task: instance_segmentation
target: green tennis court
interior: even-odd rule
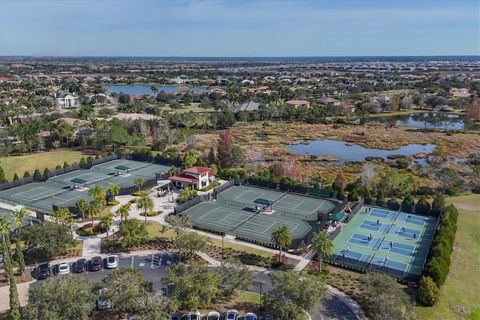
[[[170,167],[149,163],[120,159],[107,162],[97,165],[90,169],[77,170],[61,175],[55,176],[44,182],[35,182],[5,190],[0,192],[0,200],[9,203],[22,205],[30,209],[44,213],[48,213],[53,210],[53,206],[64,207],[69,207],[74,206],[77,201],[82,198],[89,201],[92,199],[88,194],[88,190],[91,186],[96,185],[106,188],[111,184],[116,184],[122,188],[135,187],[135,178],[152,179],[156,179],[157,174],[167,173]],[[120,166],[128,167],[128,173],[118,175],[115,167]],[[74,186],[87,186],[84,189],[72,188]]]
[[[218,195],[216,201],[203,202],[186,210],[181,214],[191,217],[196,227],[204,230],[227,234],[245,240],[269,246],[273,245],[271,238],[272,232],[280,225],[285,225],[292,233],[293,242],[298,244],[308,236],[317,224],[318,213],[324,210],[333,209],[334,204],[325,199],[286,193],[279,191],[246,186],[233,186]],[[257,212],[253,201],[259,198],[274,202],[270,213]]]
[[[334,255],[331,260],[335,264],[348,266],[363,270],[373,270],[386,273],[399,278],[415,279],[420,276],[433,238],[438,218],[405,213],[376,207],[363,206],[359,211],[349,222],[345,224],[340,232],[333,241],[334,247]]]

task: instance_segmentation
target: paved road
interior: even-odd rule
[[[142,276],[147,280],[152,282],[154,290],[159,291],[166,286],[162,283],[162,279],[166,272],[166,268],[175,260],[175,256],[172,254],[167,254],[147,255],[139,255],[118,259],[118,264],[119,268],[135,268],[141,271]],[[322,298],[321,302],[311,314],[313,320],[337,320],[342,319],[352,320],[357,319],[355,315],[344,302],[335,296],[326,298]],[[254,282],[249,291],[264,294],[272,290],[271,276],[268,272],[253,272],[254,276]],[[78,274],[79,276],[88,278],[94,281],[100,281],[115,269],[106,269],[105,264],[101,271],[92,272],[88,271]]]

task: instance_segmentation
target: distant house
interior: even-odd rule
[[[96,79],[92,77],[87,77],[82,80],[87,83],[92,83],[96,81]]]
[[[103,77],[99,80],[102,82],[107,83],[111,83],[113,80],[111,78],[104,76],[106,77]]]
[[[241,84],[244,85],[253,85],[254,83],[254,81],[249,79],[245,79],[241,81]]]
[[[450,88],[450,93],[453,97],[464,98],[468,97],[471,95],[468,88],[452,88],[451,90]]]
[[[391,99],[391,97],[389,96],[376,96],[372,98],[373,102],[374,103],[385,104],[389,102]]]
[[[195,166],[190,168],[183,170],[180,174],[169,177],[169,178],[176,187],[183,188],[188,187],[194,190],[199,190],[208,186],[215,178],[214,174],[209,167],[203,167]]]
[[[290,107],[296,108],[301,107],[306,107],[306,108],[310,107],[310,102],[306,100],[289,100],[285,102],[286,105]]]
[[[355,112],[356,109],[354,105],[350,103],[346,102],[341,102],[340,105],[343,111],[346,112],[353,112],[351,113]]]
[[[330,106],[339,106],[341,104],[340,101],[334,98],[329,97],[325,97],[317,100],[320,104],[322,104]]]
[[[237,113],[243,111],[249,112],[258,111],[260,104],[252,101],[248,101],[250,102],[246,102],[238,106],[232,106],[228,108],[231,112]]]
[[[59,108],[67,109],[76,108],[80,106],[79,100],[77,95],[75,94],[65,90],[66,91],[60,91],[59,93],[55,94],[55,99],[56,103]]]

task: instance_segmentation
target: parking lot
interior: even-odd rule
[[[166,272],[166,268],[179,260],[175,253],[169,252],[162,252],[157,254],[140,255],[118,258],[118,264],[117,268],[111,269],[107,269],[105,259],[102,260],[102,268],[98,271],[91,271],[88,269],[82,273],[76,273],[77,276],[85,277],[97,282],[101,280],[118,268],[134,268],[140,270],[143,278],[151,282],[154,290],[160,291],[166,286],[162,283],[162,279]],[[311,312],[313,317],[324,320],[349,319],[356,319],[354,314],[337,296],[328,296],[321,298],[322,304],[319,304],[316,309]],[[253,284],[248,291],[265,294],[272,290],[270,271],[262,272],[253,271],[254,279]],[[75,262],[70,263],[71,273],[74,270]],[[41,280],[30,285],[34,286],[43,281]],[[51,265],[53,271],[56,265]],[[60,275],[51,275],[54,276],[62,276]]]

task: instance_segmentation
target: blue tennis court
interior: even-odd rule
[[[385,268],[395,269],[403,272],[407,270],[408,266],[408,264],[402,263],[391,259],[387,257],[384,257],[376,256],[371,260],[371,264],[378,267]]]
[[[360,228],[368,230],[382,233],[388,230],[389,226],[390,225],[384,224],[383,225],[380,221],[379,223],[365,219],[360,226]]]
[[[393,225],[389,231],[388,230],[388,234],[392,234],[395,235],[408,239],[417,239],[421,236],[421,231],[414,229],[407,228],[400,226]]]
[[[380,218],[388,219],[393,220],[395,217],[397,213],[397,212],[392,211],[378,208],[372,208],[369,213],[369,215]]]
[[[334,255],[332,259],[335,264],[342,266],[346,266],[363,271],[371,270],[389,274],[397,278],[418,280],[422,273],[424,261],[428,253],[437,223],[439,218],[409,213],[400,212],[382,208],[365,206],[343,227],[341,232],[334,238]]]
[[[406,256],[412,256],[414,252],[415,248],[415,246],[414,246],[399,242],[384,240],[380,247],[380,250],[394,253]]]
[[[426,217],[424,217],[413,215],[402,213],[397,217],[397,219],[395,220],[399,221],[412,224],[419,225],[423,226],[427,220]]]
[[[368,247],[372,248],[376,248],[381,245],[382,239],[383,238],[378,238],[372,237],[369,241],[369,235],[353,234],[351,238],[349,239],[349,243]]]

